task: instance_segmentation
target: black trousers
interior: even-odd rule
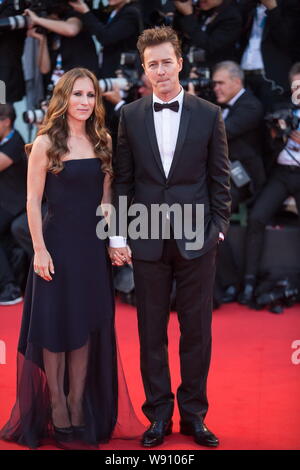
[[[14,218],[14,216],[0,207],[0,290],[9,283],[15,283],[14,275],[11,268],[7,255],[4,242],[4,237],[8,232],[10,228],[11,223]]]
[[[271,219],[280,209],[284,201],[289,195],[295,198],[299,214],[300,214],[300,167],[295,167],[293,170],[284,165],[276,165],[265,187],[258,198],[250,214],[248,221],[247,237],[246,242],[246,267],[245,274],[255,276],[258,274],[259,268],[264,246],[264,239],[265,227]]]
[[[177,391],[177,398],[181,419],[185,421],[192,421],[197,418],[204,418],[208,409],[206,386],[211,354],[211,338],[212,296],[215,274],[215,262],[217,246],[213,247],[209,252],[198,258],[191,260],[184,259],[179,252],[175,239],[165,240],[165,244],[162,259],[153,262],[137,260],[133,260],[134,274],[137,303],[140,350],[141,372],[146,396],[146,400],[142,408],[144,413],[151,422],[157,419],[169,420],[173,414],[174,404],[174,394],[172,393],[168,357],[168,341],[167,330],[170,311],[170,296],[174,277],[176,281],[176,304],[180,329],[180,355],[181,383]]]

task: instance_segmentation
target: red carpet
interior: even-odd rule
[[[284,315],[275,315],[265,311],[254,311],[231,303],[214,312],[213,329],[213,353],[209,381],[209,398],[211,406],[207,418],[207,424],[220,438],[220,449],[244,450],[249,449],[300,449],[300,402],[299,398],[300,376],[300,365],[292,364],[292,343],[296,340],[300,340],[300,304],[285,310]],[[16,348],[22,306],[0,307],[0,348],[6,343],[6,364],[0,364],[0,428],[5,423],[15,399],[15,376]],[[117,317],[117,324],[119,343],[129,388],[136,411],[143,421],[146,422],[140,410],[143,399],[143,389],[139,372],[138,341],[135,308],[118,304]],[[176,314],[172,314],[170,319],[169,336],[169,350],[174,391],[179,383],[178,342],[179,335]],[[163,450],[188,449],[194,450],[202,448],[193,443],[192,439],[178,433],[179,416],[176,408],[174,419],[175,423],[174,432],[159,449]],[[101,449],[141,449],[137,441],[112,440],[109,444],[103,445]],[[0,441],[0,449],[25,449],[19,446]],[[41,449],[54,449],[55,447],[45,446]],[[4,359],[0,353],[0,363]]]

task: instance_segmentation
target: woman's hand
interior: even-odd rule
[[[34,256],[34,269],[35,273],[47,281],[51,281],[52,279],[51,274],[49,273],[54,274],[54,267],[52,259],[48,251],[45,248],[40,250],[36,250]]]
[[[34,12],[29,9],[26,9],[24,12],[24,14],[28,17],[29,23],[29,28],[31,28],[36,25],[39,25],[40,17],[34,13]]]
[[[89,11],[90,11],[89,7],[87,6],[83,0],[76,0],[74,1],[70,1],[68,2],[76,12],[83,14],[88,12]]]

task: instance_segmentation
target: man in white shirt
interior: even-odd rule
[[[153,94],[122,107],[114,172],[114,203],[118,215],[122,214],[119,204],[121,196],[127,199],[128,205],[139,202],[146,210],[146,215],[141,223],[143,229],[149,229],[146,237],[130,238],[137,304],[141,357],[141,369],[146,398],[142,409],[152,424],[141,439],[143,447],[153,447],[161,444],[166,436],[172,432],[172,417],[174,406],[174,397],[171,386],[167,349],[167,328],[170,309],[170,297],[173,279],[176,278],[176,302],[181,331],[180,352],[182,382],[176,393],[181,417],[180,429],[183,434],[192,435],[198,444],[213,447],[218,446],[218,438],[206,428],[204,421],[208,407],[206,384],[211,352],[211,314],[216,254],[220,233],[226,234],[230,210],[229,169],[225,131],[220,110],[217,106],[184,92],[179,81],[179,73],[182,67],[182,59],[178,37],[171,28],[163,27],[144,31],[137,42],[145,73],[153,86]],[[110,253],[112,261],[118,265],[131,261],[131,252],[126,246],[127,232],[118,227],[117,236],[110,240]],[[178,236],[176,226],[186,224],[188,218],[192,223],[194,233],[203,231],[204,243],[190,248],[186,232]],[[158,236],[152,236],[155,222],[150,214],[154,206],[163,204],[168,207],[159,226]],[[174,203],[182,208],[187,204],[192,209],[179,220],[171,210]],[[204,211],[203,228],[196,217],[196,208],[202,204]],[[165,228],[171,224],[171,237],[165,237]]]

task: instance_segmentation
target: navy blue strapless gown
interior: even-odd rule
[[[117,357],[114,326],[114,298],[110,264],[105,242],[97,238],[96,226],[100,219],[95,212],[102,199],[104,173],[101,169],[101,161],[96,158],[65,161],[63,170],[57,175],[47,173],[45,192],[48,204],[48,211],[43,223],[43,230],[46,247],[52,257],[55,270],[52,281],[47,282],[34,273],[32,265],[29,274],[25,297],[21,331],[18,350],[18,371],[17,400],[10,419],[0,434],[1,438],[32,447],[39,445],[42,439],[52,435],[50,398],[43,363],[43,348],[56,352],[67,352],[82,347],[89,341],[89,360],[84,399],[85,420],[87,427],[87,441],[94,443],[109,440],[117,421],[118,398]],[[66,394],[68,390],[68,381],[66,372],[65,388]]]

